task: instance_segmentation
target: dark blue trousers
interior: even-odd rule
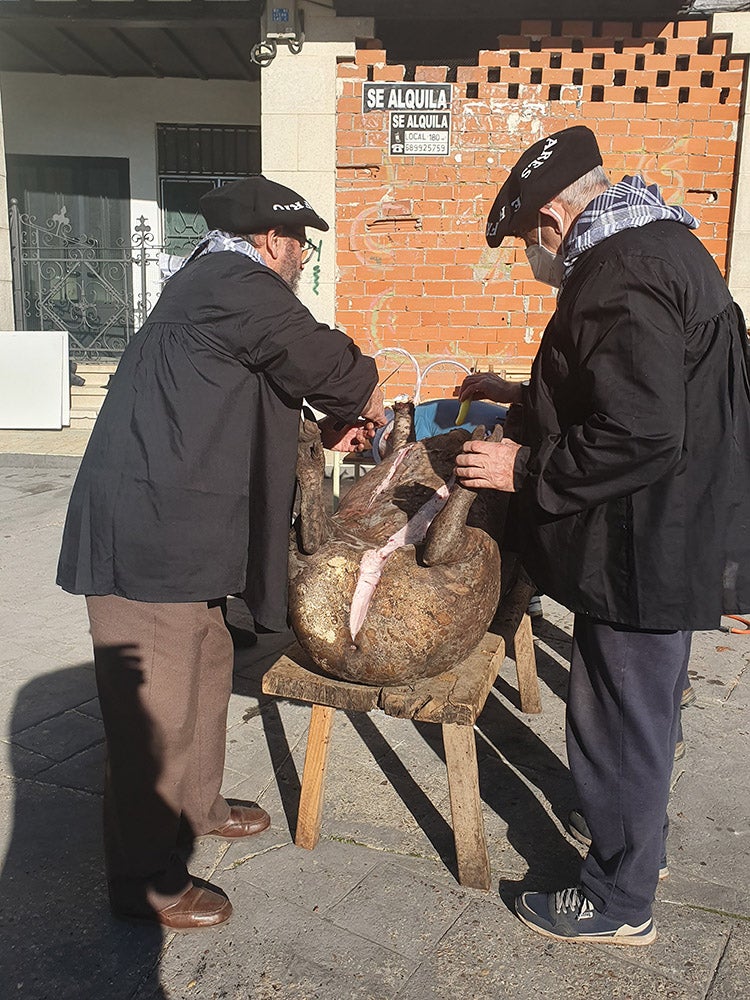
[[[645,632],[576,615],[574,626],[566,732],[569,766],[576,785],[581,808],[592,834],[592,845],[582,868],[581,886],[596,909],[614,919],[638,925],[650,917],[659,868],[666,855],[666,815],[674,753],[679,724],[681,695],[686,682],[692,632]]]

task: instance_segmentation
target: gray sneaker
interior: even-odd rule
[[[599,913],[578,887],[572,887],[556,892],[526,892],[516,898],[515,905],[516,913],[524,924],[542,935],[560,940],[635,946],[644,946],[652,943],[656,937],[656,930],[652,917],[638,926],[613,920]]]

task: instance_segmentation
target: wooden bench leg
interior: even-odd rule
[[[530,616],[525,612],[519,623],[514,639],[514,652],[521,709],[524,713],[539,714],[542,710],[531,622]]]
[[[442,724],[454,836],[458,867],[459,884],[486,890],[490,888],[490,868],[479,791],[477,758],[474,731],[472,725]]]
[[[335,708],[313,704],[309,728],[295,840],[297,846],[310,850],[314,849],[319,840],[322,816],[324,792],[324,781]]]

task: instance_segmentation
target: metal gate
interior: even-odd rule
[[[121,240],[113,246],[102,246],[99,240],[84,233],[74,233],[64,205],[51,219],[41,222],[31,215],[21,212],[16,199],[10,202],[10,233],[15,319],[17,329],[63,329],[68,331],[72,359],[86,362],[117,359],[154,304],[161,288],[159,260],[165,248],[154,243],[154,236],[145,216],[141,216],[129,241]],[[189,234],[184,246],[186,254],[195,242],[195,234]]]

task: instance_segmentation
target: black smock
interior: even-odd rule
[[[172,603],[206,601],[244,590],[255,620],[272,631],[286,629],[287,551],[293,501],[299,416],[303,396],[319,410],[350,423],[359,417],[377,383],[377,367],[345,334],[318,323],[278,274],[242,254],[226,251],[203,255],[170,278],[150,316],[124,352],[95,425],[73,489],[62,541],[57,583],[73,594],[114,595],[145,602]]]
[[[750,609],[750,393],[745,322],[711,256],[683,224],[661,221],[613,235],[581,256],[565,285],[534,362],[524,414],[527,450],[519,453],[522,484],[517,506],[525,523],[525,564],[540,589],[576,613],[646,630],[713,629],[723,613]]]

